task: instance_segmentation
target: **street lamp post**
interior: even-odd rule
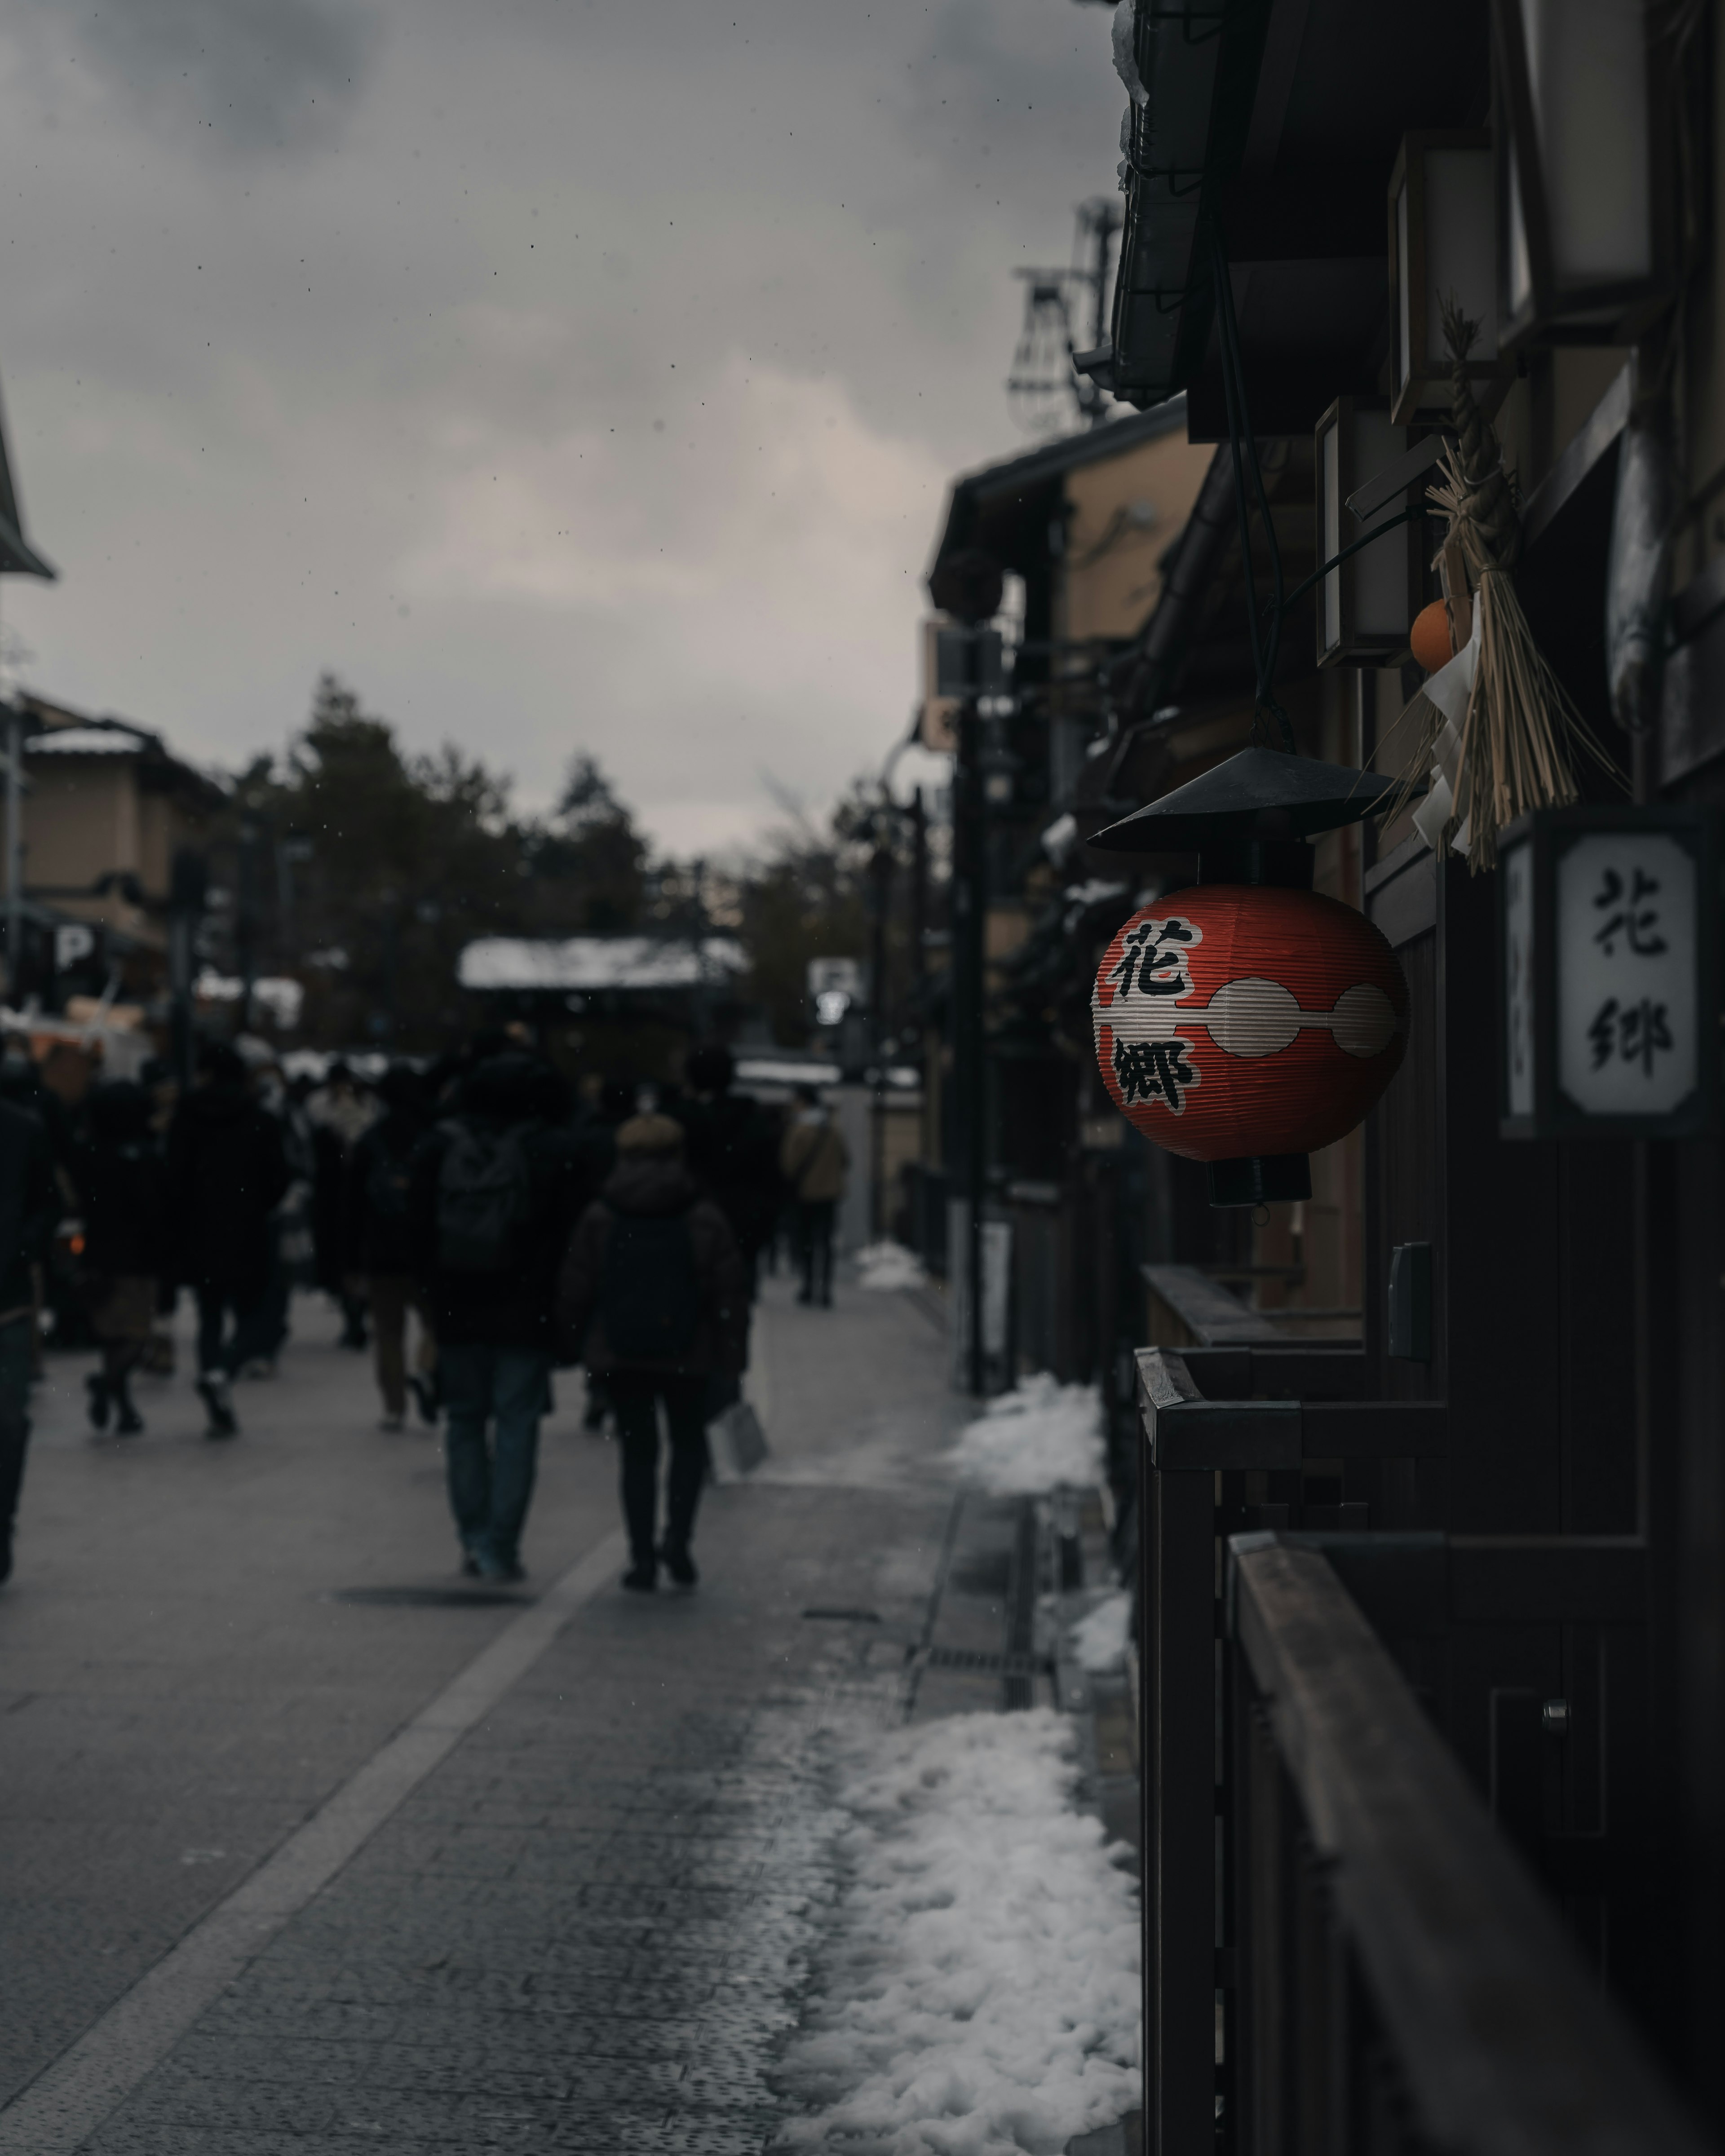
[[[14,705],[8,709],[7,724],[7,781],[5,819],[8,994],[15,1009],[21,1002],[23,898],[23,872],[22,824],[23,715]]]
[[[986,906],[986,804],[982,770],[981,719],[973,689],[959,715],[953,790],[952,950],[953,1116],[956,1180],[964,1206],[964,1372],[968,1391],[979,1398],[985,1390],[982,1215],[986,1180],[986,1121],[984,1099],[983,1004],[984,927]]]
[[[894,865],[891,808],[884,804],[875,819],[875,847],[870,861],[872,908],[870,1004],[872,1062],[874,1073],[870,1140],[871,1236],[877,1240],[886,1235],[890,1215],[885,1188],[888,1043],[887,1021],[887,927]]]

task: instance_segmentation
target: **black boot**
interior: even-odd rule
[[[109,1389],[116,1412],[116,1435],[129,1436],[141,1433],[145,1427],[144,1420],[131,1398],[127,1378],[122,1376]]]
[[[698,1582],[699,1573],[686,1544],[680,1546],[667,1543],[658,1553],[672,1581],[681,1587],[692,1587]]]
[[[625,1589],[640,1593],[649,1593],[656,1590],[656,1558],[650,1548],[644,1554],[639,1551],[634,1554],[631,1568],[624,1576],[622,1584]]]
[[[109,1423],[110,1409],[110,1395],[105,1374],[95,1371],[86,1377],[85,1383],[89,1419],[93,1428],[100,1431],[106,1430]]]

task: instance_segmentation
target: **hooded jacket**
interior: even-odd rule
[[[409,1206],[414,1229],[413,1270],[424,1286],[434,1333],[441,1343],[552,1349],[552,1302],[561,1259],[586,1188],[583,1164],[571,1132],[547,1120],[558,1081],[549,1067],[526,1055],[505,1055],[480,1064],[463,1083],[457,1112],[434,1127],[414,1153]],[[517,1132],[527,1164],[531,1211],[519,1229],[510,1266],[495,1273],[456,1273],[439,1267],[438,1187],[445,1156],[461,1125]]]
[[[290,1175],[280,1124],[242,1084],[223,1079],[198,1086],[182,1099],[175,1112],[167,1144],[167,1183],[177,1277],[196,1286],[227,1291],[240,1306],[260,1296],[268,1282],[270,1261],[270,1217],[290,1187]]]
[[[90,1095],[87,1106],[89,1140],[75,1163],[85,1234],[85,1260],[91,1274],[105,1280],[125,1276],[160,1276],[170,1264],[163,1146],[152,1127],[154,1102],[143,1087],[132,1082],[100,1086]]]
[[[736,1375],[747,1366],[748,1306],[747,1270],[737,1242],[723,1214],[711,1200],[702,1197],[682,1161],[671,1155],[624,1155],[608,1179],[599,1199],[585,1209],[570,1240],[557,1286],[556,1326],[564,1354],[581,1359],[595,1376],[625,1368],[670,1375]],[[650,1219],[681,1218],[686,1221],[697,1288],[699,1318],[689,1348],[672,1358],[650,1362],[625,1361],[612,1350],[603,1317],[608,1254],[619,1219],[631,1216]]]

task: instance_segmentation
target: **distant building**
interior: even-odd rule
[[[224,802],[223,788],[212,778],[171,752],[159,734],[119,718],[89,716],[33,694],[20,694],[15,701],[24,716],[23,886],[28,931],[21,988],[49,1004],[69,993],[100,993],[118,966],[127,997],[146,996],[161,985],[166,963],[167,900],[175,849],[199,837]],[[91,932],[89,939],[60,932],[82,925]]]

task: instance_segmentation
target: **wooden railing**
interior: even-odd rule
[[[1426,2150],[1511,2156],[1699,2156],[1703,2144],[1473,1788],[1323,1553],[1262,1536],[1235,1540],[1229,1560],[1231,1710],[1235,2066],[1224,2102],[1234,2112],[1230,2143],[1245,2156],[1368,2156]]]
[[[1413,1864],[1421,1840],[1451,1869],[1471,1864],[1483,1840],[1538,1907],[1540,1881],[1608,1978],[1655,1950],[1629,1856],[1645,1833],[1646,1552],[1632,1537],[1455,1537],[1374,1530],[1370,1503],[1347,1493],[1378,1486],[1384,1462],[1442,1462],[1449,1448],[1445,1405],[1369,1399],[1367,1358],[1358,1352],[1252,1345],[1140,1354],[1144,1496],[1141,1584],[1146,1820],[1147,2105],[1151,2147],[1168,2156],[1215,2148],[1244,2156],[1450,2148],[1554,2156],[1558,2148],[1693,2148],[1693,2141],[1517,2139],[1516,2114],[1486,2104],[1459,2140],[1447,2113],[1415,2114],[1400,1992],[1375,1986],[1392,1951],[1375,1933],[1372,1955],[1329,1897],[1337,1815],[1324,1791],[1343,1782],[1415,1803],[1420,1779],[1393,1780],[1394,1755],[1417,1736],[1420,1770],[1444,1763],[1403,1852]],[[1315,1720],[1323,1655],[1270,1584],[1296,1576],[1320,1584],[1342,1690]],[[1411,1876],[1397,1890],[1404,1950],[1456,1974],[1410,1916],[1420,1882]],[[1373,1709],[1347,1722],[1337,1704],[1369,1669]],[[1567,2002],[1574,1985],[1539,1946],[1531,1969]],[[1574,2023],[1564,2056],[1579,2073],[1595,2037],[1589,2020]],[[1454,1999],[1445,2011],[1489,2051],[1497,2041]],[[1604,2006],[1623,2061],[1635,2061],[1634,2042]],[[1500,1998],[1506,2025],[1524,2014],[1514,1985]],[[1373,1713],[1393,1694],[1398,1704],[1373,1734]]]

